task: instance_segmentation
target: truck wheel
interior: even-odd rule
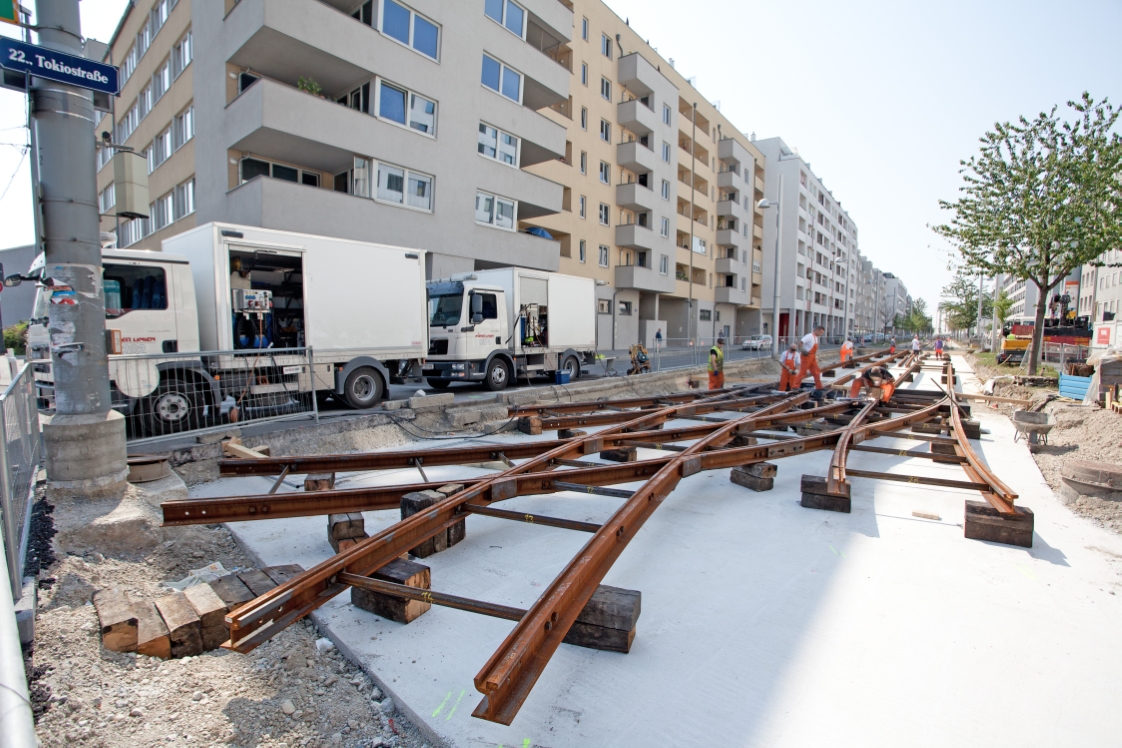
[[[490,391],[499,391],[505,389],[509,383],[510,375],[508,366],[501,358],[494,358],[488,366],[486,374],[485,385]]]
[[[427,378],[427,383],[435,389],[446,389],[451,383],[449,380],[437,378]]]
[[[572,356],[568,356],[562,363],[562,371],[568,372],[571,382],[575,382],[580,377],[580,364],[576,357]]]
[[[344,384],[344,398],[351,407],[357,409],[367,409],[372,407],[380,401],[383,390],[381,378],[377,371],[371,367],[360,367],[349,374]]]
[[[191,392],[191,384],[178,380],[169,380],[161,383],[155,395],[146,400],[144,407],[148,427],[154,436],[177,433],[195,428],[199,425],[200,410],[195,393]]]

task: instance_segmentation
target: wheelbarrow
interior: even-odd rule
[[[1041,443],[1047,446],[1047,435],[1056,425],[1055,417],[1050,413],[1022,410],[1013,412],[1012,418],[1016,431],[1014,442],[1021,436],[1025,437],[1027,442],[1031,444]]]

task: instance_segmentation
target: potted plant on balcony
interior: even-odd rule
[[[322,87],[317,82],[310,78],[302,76],[298,79],[297,86],[298,90],[300,90],[321,98],[325,98],[322,94]]]

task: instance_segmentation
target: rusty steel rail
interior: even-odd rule
[[[848,457],[850,445],[854,442],[854,436],[869,415],[877,405],[877,400],[870,400],[851,421],[844,431],[839,439],[832,456],[827,479],[827,492],[833,495],[845,495],[842,487],[846,484],[846,461]]]

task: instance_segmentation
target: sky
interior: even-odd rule
[[[940,3],[814,0],[793,3],[717,0],[607,0],[610,7],[678,67],[740,129],[762,138],[779,136],[796,149],[840,201],[858,227],[860,250],[879,267],[900,277],[913,297],[923,297],[932,311],[951,275],[947,268],[953,251],[927,227],[949,219],[938,207],[939,199],[954,200],[960,183],[959,161],[977,152],[979,137],[996,122],[1034,115],[1078,97],[1084,90],[1122,105],[1122,69],[1118,61],[1122,0],[1074,0],[1061,4],[1024,0],[946,0]],[[0,89],[0,226],[5,227],[0,245],[10,246],[32,242],[29,169],[17,146],[26,143],[24,96]],[[81,0],[83,35],[108,42],[127,0]]]

